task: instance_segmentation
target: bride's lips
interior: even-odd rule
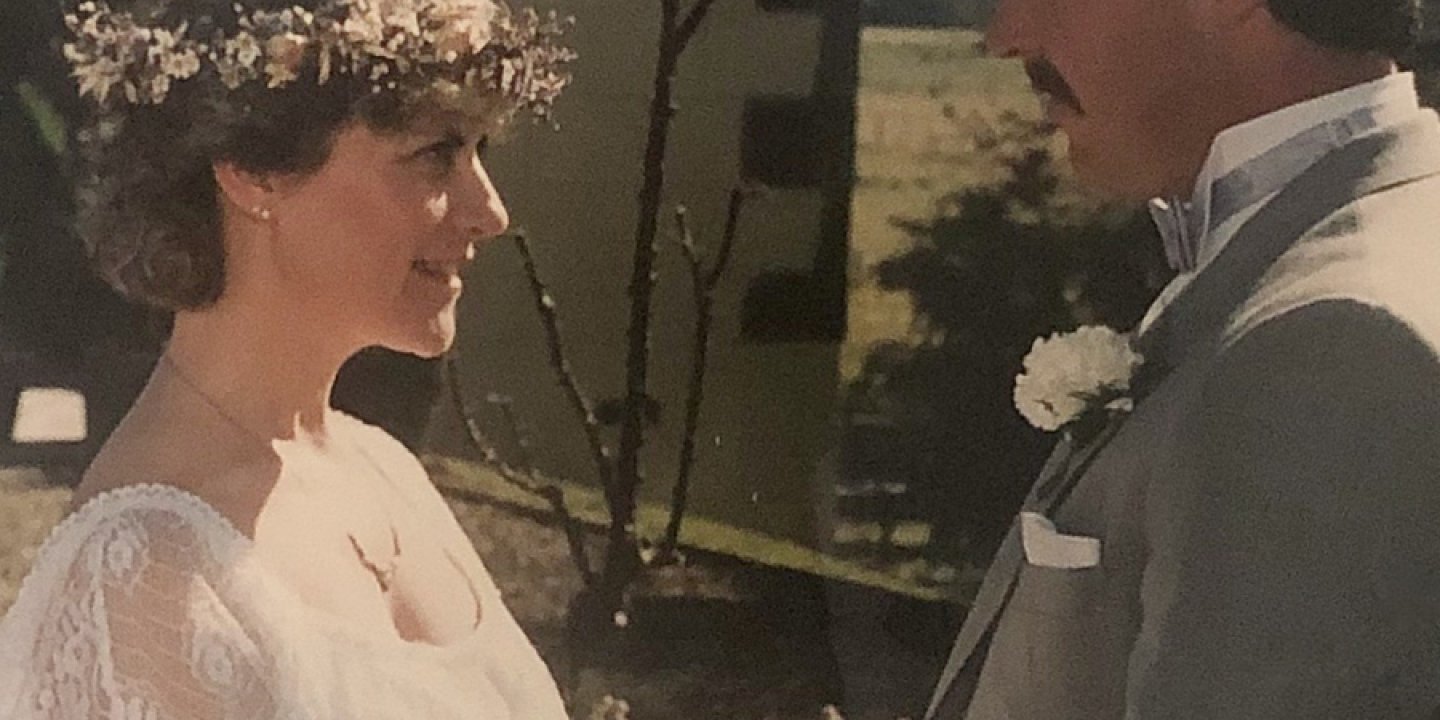
[[[1058,121],[1069,115],[1077,116],[1086,114],[1074,92],[1058,69],[1049,61],[1042,59],[1025,61],[1025,71],[1035,92],[1041,96],[1047,118],[1054,122]]]
[[[450,290],[458,292],[464,286],[459,273],[468,260],[464,258],[423,258],[412,261],[411,266],[412,273],[426,282],[442,286]]]

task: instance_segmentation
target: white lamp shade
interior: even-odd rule
[[[80,392],[65,388],[33,387],[23,389],[19,395],[11,435],[12,441],[18,444],[81,442],[87,438],[87,418],[85,397]]]

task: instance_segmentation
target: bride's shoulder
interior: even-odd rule
[[[63,560],[93,545],[111,542],[118,536],[156,548],[155,552],[173,554],[175,561],[203,565],[228,562],[248,541],[243,528],[253,525],[254,512],[235,488],[254,486],[249,482],[239,482],[237,475],[251,476],[263,471],[252,462],[224,468],[170,462],[162,456],[144,454],[123,445],[109,445],[95,458],[72,497],[69,514],[54,528],[39,554]]]
[[[114,491],[128,503],[166,504],[190,512],[198,501],[244,531],[251,526],[259,507],[255,492],[242,492],[242,488],[269,488],[281,474],[282,464],[276,456],[208,434],[200,424],[181,422],[176,415],[151,408],[142,408],[138,402],[91,461],[72,498],[71,507],[74,511]],[[129,489],[155,487],[149,491]]]
[[[283,472],[282,464],[273,454],[245,452],[231,444],[186,436],[166,428],[121,427],[105,443],[84,474],[71,502],[72,513],[78,515],[90,505],[93,515],[103,517],[119,512],[162,512],[182,517],[188,524],[208,529],[232,530],[251,537],[268,488],[273,487]]]

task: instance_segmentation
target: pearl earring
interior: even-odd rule
[[[271,213],[270,209],[260,206],[256,206],[252,209],[251,213],[263,221],[268,221],[271,217]]]

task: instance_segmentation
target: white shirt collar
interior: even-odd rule
[[[1420,106],[1413,73],[1392,73],[1385,77],[1283,108],[1224,130],[1216,136],[1196,183],[1196,196],[1207,189],[1214,181],[1305,129],[1339,118],[1366,107],[1377,108],[1383,113],[1379,120],[1382,127],[1394,124],[1419,111]]]
[[[1217,135],[1199,174],[1191,201],[1193,208],[1202,214],[1198,251],[1198,269],[1203,269],[1226,245],[1238,227],[1252,213],[1240,212],[1218,227],[1209,227],[1210,192],[1214,182],[1306,129],[1339,119],[1365,108],[1373,108],[1379,128],[1388,128],[1403,123],[1421,111],[1413,73],[1401,72],[1289,106],[1224,130]]]
[[[1249,161],[1260,156],[1306,130],[1368,108],[1373,112],[1377,130],[1395,127],[1412,119],[1422,112],[1412,73],[1396,73],[1383,78],[1288,107],[1228,129],[1217,136],[1197,181],[1197,189],[1191,205],[1205,208],[1207,227],[1210,190],[1217,179],[1224,177]],[[1138,328],[1142,332],[1146,331],[1193,279],[1222,251],[1244,222],[1262,207],[1267,198],[1262,198],[1217,227],[1205,230],[1200,237],[1195,271],[1178,274],[1152,304]],[[1151,203],[1158,219],[1169,205],[1160,199]]]

